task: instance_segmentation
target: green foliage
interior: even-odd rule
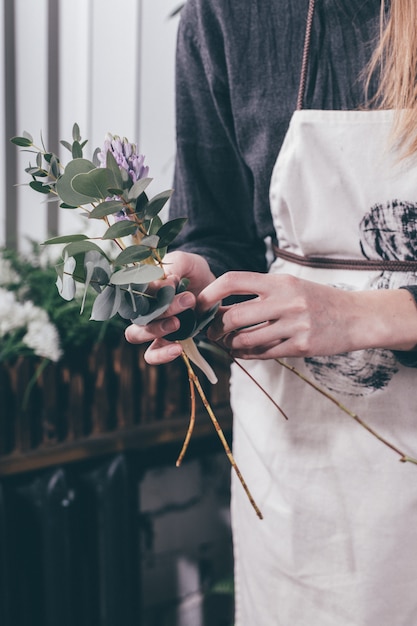
[[[82,294],[77,295],[72,302],[67,302],[61,298],[55,286],[56,272],[56,266],[54,262],[46,259],[45,251],[36,243],[32,243],[32,252],[28,255],[23,255],[13,250],[6,249],[1,251],[2,257],[9,260],[18,278],[13,284],[9,285],[9,290],[24,293],[25,299],[30,300],[37,306],[45,310],[57,329],[59,334],[61,346],[65,354],[76,354],[80,348],[89,348],[98,342],[118,342],[126,326],[126,322],[119,318],[113,319],[102,324],[93,323],[89,320],[94,301],[93,293],[87,293],[83,314],[80,313]]]
[[[153,179],[147,177],[147,168],[143,167],[143,156],[137,154],[135,145],[116,136],[108,135],[103,150],[96,149],[92,161],[83,157],[83,149],[87,142],[82,140],[78,124],[73,125],[72,142],[63,140],[59,143],[72,155],[65,167],[57,155],[47,150],[42,143],[42,148],[36,147],[30,134],[25,132],[19,137],[11,138],[12,142],[34,156],[35,164],[29,164],[25,171],[32,178],[28,185],[36,192],[58,198],[62,209],[80,209],[86,218],[103,221],[103,234],[93,240],[86,234],[67,234],[47,240],[45,244],[66,244],[62,251],[62,262],[57,263],[57,283],[59,295],[68,302],[74,299],[76,293],[75,282],[84,283],[85,289],[89,288],[90,295],[82,297],[81,310],[91,303],[92,319],[103,321],[113,318],[118,313],[123,319],[129,314],[134,323],[144,324],[161,314],[170,304],[175,294],[172,288],[160,289],[156,295],[147,293],[148,283],[164,278],[163,258],[167,249],[183,227],[186,219],[177,219],[162,223],[159,214],[171,196],[172,190],[163,191],[150,199],[145,192]],[[101,247],[100,241],[113,245],[111,249]]]

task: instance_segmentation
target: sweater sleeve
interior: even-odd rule
[[[234,130],[234,121],[227,70],[227,59],[223,43],[225,35],[221,21],[217,19],[214,3],[188,0],[182,12],[179,29],[176,62],[176,104],[177,148],[173,195],[170,207],[170,218],[187,217],[186,226],[176,239],[172,248],[198,253],[206,258],[214,274],[219,275],[228,270],[235,269],[258,271],[266,271],[265,242],[256,235],[253,212],[253,182],[252,173],[240,154]]]

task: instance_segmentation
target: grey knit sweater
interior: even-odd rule
[[[177,157],[170,217],[188,216],[188,224],[174,245],[189,251],[198,252],[206,257],[216,275],[230,269],[264,271],[266,267],[264,239],[273,234],[268,195],[271,172],[296,104],[308,5],[308,0],[188,0],[182,12],[179,30],[177,56]],[[364,104],[364,87],[361,74],[373,49],[373,42],[378,33],[380,0],[317,0],[314,18],[305,105],[309,108],[334,109],[352,109]]]

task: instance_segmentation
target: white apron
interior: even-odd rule
[[[285,421],[272,404],[240,370],[235,367],[232,378],[232,405],[234,413],[234,453],[264,518],[259,521],[234,475],[232,483],[232,517],[235,556],[236,626],[417,626],[417,466],[399,462],[397,456],[326,399],[273,361],[251,361],[243,363],[286,412],[290,421]],[[298,255],[356,259],[417,259],[417,168],[397,163],[387,146],[393,115],[386,111],[334,111],[296,110],[273,172],[270,192],[272,213],[280,246]],[[347,406],[409,455],[417,457],[417,370],[401,366],[389,350],[366,350],[337,356],[289,360],[296,368],[338,397]],[[278,258],[271,267],[271,272],[282,272],[349,290],[392,288],[417,283],[416,272],[311,268]]]

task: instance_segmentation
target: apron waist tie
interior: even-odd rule
[[[385,260],[353,259],[339,259],[324,257],[299,255],[280,248],[274,243],[272,245],[275,258],[279,258],[303,266],[319,269],[337,269],[377,271],[382,271],[417,272],[417,261]]]

